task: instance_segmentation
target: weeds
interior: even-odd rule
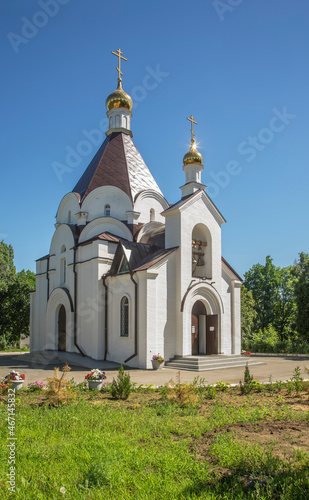
[[[301,371],[300,367],[295,367],[291,381],[293,382],[296,395],[299,396],[299,394],[303,389],[303,379],[301,376]]]
[[[195,386],[192,384],[182,384],[180,381],[180,371],[178,371],[177,377],[177,381],[176,383],[171,379],[169,383],[165,385],[164,396],[167,401],[171,403],[177,403],[181,408],[197,403],[198,401],[198,397],[196,393]]]
[[[66,374],[72,369],[66,364],[62,369],[62,374],[60,378],[59,373],[59,368],[55,367],[54,370],[54,377],[47,377],[47,396],[50,404],[56,407],[65,402],[66,402],[73,397],[72,390],[72,385],[71,381],[65,380]]]

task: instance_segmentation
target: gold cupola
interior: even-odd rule
[[[201,183],[201,174],[204,168],[203,165],[203,158],[200,152],[196,149],[196,145],[194,137],[193,124],[197,124],[192,115],[188,119],[191,123],[191,146],[189,151],[184,155],[183,160],[183,169],[185,173],[185,184],[181,187],[182,193],[182,198],[191,195],[198,190],[203,190],[207,187]]]
[[[112,54],[118,57],[118,65],[117,69],[118,73],[118,85],[117,89],[108,96],[106,100],[106,106],[107,110],[122,108],[129,110],[131,112],[133,108],[133,102],[131,97],[123,90],[121,84],[122,80],[121,76],[124,74],[121,71],[121,60],[127,61],[123,54],[120,48],[115,52],[112,51]]]
[[[191,146],[189,151],[184,155],[183,160],[184,165],[187,165],[197,163],[202,165],[203,163],[203,158],[201,154],[201,153],[198,152],[195,146],[195,141],[193,140],[195,139],[191,140]]]
[[[124,108],[130,110],[128,111],[132,111],[133,107],[133,103],[132,99],[122,88],[121,83],[121,79],[118,79],[118,85],[117,89],[108,96],[106,100],[106,106],[107,110],[109,110],[119,108]]]
[[[203,163],[203,158],[201,154],[197,151],[194,137],[195,135],[193,129],[193,123],[197,124],[197,123],[194,119],[192,114],[191,117],[186,119],[192,122],[191,123],[191,146],[189,151],[184,155],[183,160],[184,166],[191,164],[197,164],[195,163],[202,165]]]

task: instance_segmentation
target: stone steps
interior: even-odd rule
[[[171,360],[165,363],[164,367],[180,370],[199,371],[203,371],[244,367],[248,364],[250,366],[255,365],[266,364],[251,357],[247,357],[234,355],[229,356],[215,355],[206,356],[205,354],[200,356],[188,356],[184,357],[176,356]]]

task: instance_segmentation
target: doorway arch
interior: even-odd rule
[[[203,355],[219,354],[219,335],[218,314],[209,314],[207,305],[201,300],[197,300],[193,305],[191,315],[191,337],[192,355],[205,354]]]
[[[59,309],[58,316],[58,350],[61,351],[66,351],[66,311],[64,305],[61,305]]]

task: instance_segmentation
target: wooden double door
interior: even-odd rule
[[[207,315],[206,309],[204,305],[201,301],[196,301],[192,309],[191,331],[192,341],[192,355],[201,354],[218,354],[218,315]]]

